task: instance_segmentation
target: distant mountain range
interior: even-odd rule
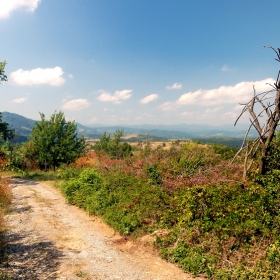
[[[133,134],[147,135],[148,138],[154,136],[156,137],[170,139],[198,138],[209,137],[232,137],[243,138],[249,126],[245,124],[240,124],[236,127],[231,124],[215,126],[211,125],[184,124],[172,125],[166,125],[162,124],[158,125],[151,125],[147,124],[139,125],[120,125],[114,126],[98,125],[90,127],[77,123],[77,128],[80,134],[90,138],[100,138],[104,132],[112,134],[118,129],[123,130],[125,134]],[[9,123],[9,128],[15,129],[16,135],[27,138],[31,133],[32,128],[35,124],[36,121],[14,113],[2,112],[3,117],[2,121]],[[249,137],[253,137],[257,136],[257,132],[252,130]]]

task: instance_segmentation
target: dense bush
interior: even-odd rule
[[[278,259],[280,223],[279,197],[257,184],[244,185],[239,183],[231,184],[197,186],[177,192],[168,210],[164,214],[161,220],[162,226],[172,227],[172,232],[168,237],[156,239],[157,247],[162,248],[162,257],[177,263],[185,269],[195,274],[204,272],[210,277],[215,277],[223,270],[223,275],[227,274],[231,275],[224,279],[242,279],[243,275],[251,271],[252,260],[247,259],[246,253],[253,258],[257,265],[265,264],[264,268],[255,268],[268,278],[276,275],[280,276],[280,268],[274,269],[279,263]],[[243,269],[233,277],[229,271],[243,264]],[[267,248],[267,244],[274,244],[274,250],[271,254]],[[265,254],[276,255],[275,259],[264,256]]]
[[[67,180],[62,184],[61,188],[65,195],[69,203],[75,204],[83,208],[90,213],[101,216],[107,223],[123,234],[127,235],[142,229],[144,224],[148,221],[155,223],[159,221],[160,215],[164,208],[165,199],[167,195],[155,186],[149,184],[145,184],[144,180],[138,179],[131,175],[122,173],[112,169],[102,178],[96,169],[83,168],[78,177]]]
[[[99,142],[94,145],[94,150],[98,152],[102,151],[106,153],[112,158],[119,159],[127,157],[130,157],[132,154],[132,146],[125,142],[121,144],[121,138],[123,135],[123,130],[118,130],[114,133],[113,137],[109,134],[104,133],[100,139]]]

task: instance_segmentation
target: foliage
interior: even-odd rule
[[[0,62],[0,82],[7,82],[7,76],[5,75],[5,71],[6,61],[2,61],[4,62]]]
[[[212,146],[214,150],[217,154],[220,154],[222,158],[228,160],[233,158],[237,151],[237,148],[232,147],[230,148],[226,146],[220,145],[219,145],[216,144]]]
[[[119,159],[121,158],[128,157],[132,155],[131,150],[132,150],[131,146],[127,143],[121,143],[121,138],[123,135],[123,130],[116,130],[115,134],[114,132],[114,137],[112,138],[110,134],[104,133],[100,139],[99,142],[95,144],[94,149],[95,151],[100,152],[98,151],[103,151],[109,154],[111,156],[110,157]]]
[[[14,135],[14,130],[12,130],[8,129],[9,124],[6,122],[2,122],[2,114],[0,111],[0,142],[3,139],[5,141],[13,139],[15,134]]]
[[[46,171],[51,165],[55,171],[56,166],[57,167],[62,163],[68,163],[72,162],[84,151],[85,147],[85,141],[83,137],[79,139],[75,123],[70,121],[66,122],[63,112],[55,113],[50,117],[50,120],[46,120],[44,114],[40,113],[41,121],[36,123],[35,127],[32,129],[31,142],[37,152],[36,157],[36,162],[42,167],[44,166]]]
[[[209,136],[207,137],[193,138],[193,141],[199,141],[200,143],[209,144],[219,145],[226,146],[232,148],[239,148],[242,144],[243,140],[242,138],[234,137],[216,136]]]
[[[195,274],[203,272],[210,277],[217,275],[221,272],[221,267],[225,272],[231,267],[223,267],[223,261],[226,260],[233,267],[237,267],[241,260],[244,266],[242,273],[237,273],[235,278],[222,278],[225,279],[241,279],[242,274],[250,270],[250,259],[246,259],[246,253],[250,256],[254,255],[255,265],[264,261],[267,267],[263,270],[263,274],[272,265],[270,260],[264,257],[267,247],[267,242],[275,242],[280,238],[272,233],[279,233],[280,229],[279,222],[280,217],[279,206],[279,197],[257,184],[253,183],[246,186],[239,183],[230,183],[232,184],[198,186],[182,190],[176,193],[169,209],[165,213],[161,220],[162,224],[170,227],[170,220],[173,220],[173,227],[172,234],[165,238],[158,238],[157,242],[157,246],[162,249],[162,255],[166,258],[181,265],[183,268]],[[190,267],[191,263],[195,258],[198,263],[196,267]]]
[[[101,175],[96,169],[83,168],[78,177],[76,174],[72,179],[66,180],[62,185],[62,191],[64,192],[69,203],[75,204],[83,208],[90,213],[101,216],[107,223],[123,234],[127,235],[132,233],[136,234],[137,230],[141,230],[146,222],[150,219],[150,221],[155,221],[160,218],[157,212],[162,206],[159,205],[165,201],[158,198],[164,198],[166,194],[151,184],[147,184],[139,178],[135,180],[135,177],[127,174],[121,173],[114,169],[110,170],[106,177]]]
[[[267,166],[268,170],[276,170],[274,169],[280,170],[280,132],[278,131],[277,131],[272,142],[270,143],[267,155]]]
[[[204,145],[193,143],[185,143],[181,145],[173,145],[168,151],[158,147],[156,150],[143,151],[132,157],[116,160],[103,153],[95,154],[95,168],[74,168],[61,170],[61,175],[65,180],[61,187],[69,202],[80,206],[90,213],[101,216],[107,223],[122,234],[133,236],[148,233],[154,233],[156,237],[155,244],[163,258],[176,263],[185,270],[197,275],[204,275],[212,279],[280,279],[279,263],[280,251],[280,241],[279,236],[280,226],[280,174],[276,169],[272,174],[264,176],[257,176],[251,173],[252,179],[247,182],[240,182],[239,178],[242,173],[242,167],[228,165],[228,159],[233,153],[233,149],[215,145]],[[156,234],[162,231],[166,234]]]

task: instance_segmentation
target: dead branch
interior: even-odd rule
[[[259,164],[259,173],[264,175],[267,170],[267,157],[271,142],[272,142],[275,134],[276,128],[280,120],[280,71],[279,69],[277,76],[276,82],[272,84],[268,84],[272,87],[272,90],[267,91],[256,94],[256,90],[254,85],[253,88],[253,96],[250,101],[244,104],[242,111],[236,120],[234,125],[236,125],[239,120],[247,110],[252,118],[253,119],[249,118],[250,124],[247,130],[245,135],[241,146],[239,150],[234,157],[232,163],[240,153],[245,149],[246,149],[244,157],[244,167],[243,178],[245,179],[255,160],[257,154],[260,149],[261,151],[261,156]],[[254,140],[250,148],[248,143],[244,148],[244,146],[248,138],[249,133],[252,127],[254,127],[260,136]],[[268,47],[265,48],[271,48],[275,52],[277,56],[276,61],[280,62],[280,48],[276,49],[270,46]],[[265,111],[267,118],[261,126],[260,119]],[[264,101],[273,98],[274,98],[274,102],[271,104],[269,103],[265,104]],[[255,104],[260,104],[262,110],[258,113]],[[267,96],[268,94],[273,92],[277,93],[273,96]]]

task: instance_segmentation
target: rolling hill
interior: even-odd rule
[[[146,124],[140,125],[129,125],[109,126],[99,125],[95,127],[91,127],[76,123],[79,134],[84,135],[90,138],[100,138],[104,132],[112,134],[118,129],[123,130],[125,134],[129,134],[134,133],[140,135],[140,138],[146,137],[164,140],[171,139],[183,139],[187,138],[198,139],[204,139],[233,138],[243,138],[244,135],[247,129],[247,124],[242,124],[237,127],[239,128],[233,126],[233,124],[216,126],[210,125],[181,124],[175,125],[150,125]],[[28,140],[26,139],[30,136],[33,125],[34,126],[36,121],[14,113],[7,112],[3,112],[3,121],[9,123],[9,128],[15,130],[16,138],[15,140],[20,142]],[[251,137],[256,137],[256,132],[252,130]]]

